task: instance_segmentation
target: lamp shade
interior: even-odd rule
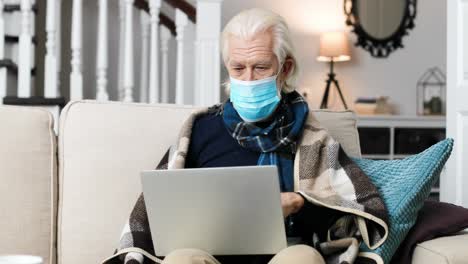
[[[322,61],[347,61],[351,59],[350,54],[349,44],[347,36],[344,32],[339,31],[337,32],[327,32],[323,33],[320,37],[320,51],[317,60]]]

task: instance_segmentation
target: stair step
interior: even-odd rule
[[[3,103],[6,105],[28,106],[58,106],[62,108],[66,105],[66,101],[65,98],[61,97],[57,98],[47,98],[40,96],[35,96],[28,98],[22,98],[14,96],[7,96],[3,98]]]
[[[13,72],[16,74],[17,74],[18,69],[16,64],[10,59],[2,59],[4,60],[0,60],[0,68],[4,67],[8,68],[6,69]]]
[[[19,36],[5,35],[5,42],[14,43],[18,43],[19,41]]]
[[[16,75],[18,74],[18,67],[16,63],[15,63],[10,59],[2,59],[4,60],[0,60],[0,68],[5,67],[6,67],[8,71],[10,71]],[[31,69],[31,75],[34,76],[36,75],[36,67],[35,67]]]
[[[14,12],[22,10],[20,4],[6,4],[3,9],[5,13],[6,12]],[[37,9],[38,10],[36,5],[35,3],[32,7],[32,11],[35,13],[37,13]]]
[[[5,41],[8,43],[19,43],[19,36],[5,35]],[[36,36],[33,36],[32,39],[33,44],[36,45],[37,45],[37,40]]]

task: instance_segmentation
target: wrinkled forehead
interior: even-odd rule
[[[274,51],[274,40],[273,35],[271,31],[265,31],[256,34],[249,38],[245,38],[233,35],[230,35],[228,39],[229,43],[228,56],[228,64],[233,63],[239,63],[248,64],[255,63],[259,61],[274,63],[278,61],[277,60]]]

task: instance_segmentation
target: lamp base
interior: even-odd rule
[[[334,84],[337,90],[341,100],[345,109],[349,109],[348,108],[342,93],[338,82],[335,77],[337,77],[336,76],[333,71],[333,59],[330,63],[331,67],[330,72],[328,75],[328,78],[326,82],[326,86],[324,94],[321,102],[320,109],[324,109],[328,108],[328,100],[330,92],[331,86],[333,84]]]

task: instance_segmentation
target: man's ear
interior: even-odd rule
[[[280,76],[283,83],[285,81],[287,76],[292,72],[294,65],[294,60],[288,57],[285,60],[285,61],[281,70]]]
[[[288,74],[290,74],[293,69],[294,65],[293,65],[294,63],[292,59],[288,57],[289,58],[286,58],[282,69],[282,73],[284,76],[288,76]]]

